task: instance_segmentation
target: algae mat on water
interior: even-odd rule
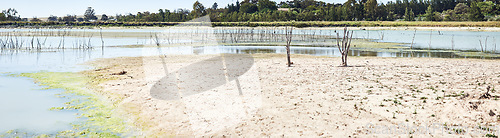
[[[130,124],[127,124],[122,117],[115,112],[116,106],[119,100],[116,100],[112,102],[104,98],[100,95],[87,88],[91,87],[90,81],[90,77],[78,73],[64,72],[39,72],[35,73],[23,73],[16,76],[33,78],[39,85],[48,86],[44,89],[63,89],[66,91],[59,95],[70,96],[72,101],[65,103],[66,107],[54,107],[49,110],[79,110],[79,117],[84,119],[86,121],[78,122],[74,122],[72,130],[61,131],[56,134],[51,134],[35,135],[38,137],[73,137],[77,136],[90,137],[116,137],[125,136],[133,131]],[[3,137],[16,137],[16,135],[24,132],[18,132],[10,131],[5,134],[0,135]]]

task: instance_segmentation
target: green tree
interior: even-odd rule
[[[469,12],[469,20],[474,21],[482,21],[484,20],[484,16],[481,12],[481,10],[477,4],[478,3],[474,2],[470,4],[472,5],[471,6]]]
[[[468,12],[470,8],[466,4],[462,3],[458,3],[455,7],[454,9],[455,13],[460,14],[464,14]]]
[[[355,0],[347,0],[342,7],[343,7],[343,12],[342,10],[343,16],[343,20],[348,21],[349,21],[353,20],[355,11],[354,6],[356,2]]]
[[[382,3],[381,2],[380,6],[377,7],[377,20],[383,20],[383,21],[387,20],[388,13],[386,9],[386,6]]]
[[[71,16],[73,15],[67,15],[63,17],[62,20],[62,21],[69,22],[75,22],[76,20],[76,15]]]
[[[92,7],[88,7],[84,14],[84,21],[95,20],[97,20],[97,16],[96,18],[94,10]]]
[[[161,22],[165,22],[165,17],[166,19],[165,15],[166,17],[165,11],[164,13],[163,9],[159,9],[158,18],[160,19],[157,19]]]
[[[414,21],[415,16],[413,11],[411,8],[409,11],[407,7],[405,10],[404,20],[407,21]]]
[[[195,18],[200,17],[204,15],[205,15],[205,7],[198,1],[196,1],[193,5],[193,9],[192,13]]]
[[[105,14],[102,15],[100,20],[102,21],[106,21],[110,18]]]
[[[268,0],[259,0],[257,3],[258,10],[261,11],[270,10],[272,11],[277,10],[276,2]]]
[[[365,4],[364,2],[364,7],[366,15],[366,20],[376,20],[376,15],[377,1],[375,0],[368,0]]]
[[[463,21],[468,20],[468,18],[467,14],[470,8],[466,4],[462,3],[458,3],[455,7],[453,11],[454,12],[449,12],[451,13],[450,17],[451,15],[451,20],[458,21]]]
[[[8,19],[4,13],[0,13],[0,21],[7,21]]]
[[[258,9],[257,5],[250,3],[243,3],[241,6],[239,11],[243,13],[253,13],[257,11]]]
[[[292,7],[288,4],[284,2],[280,2],[282,3],[278,4],[280,8],[290,8]]]
[[[425,20],[428,21],[435,21],[435,17],[433,7],[432,9],[432,5],[429,5],[424,16],[425,16]]]
[[[57,16],[50,15],[47,20],[50,21],[57,21]]]
[[[241,5],[240,4],[239,0],[237,0],[235,6],[236,6],[236,10],[234,11],[239,11]]]
[[[212,8],[213,10],[217,10],[218,9],[218,5],[217,2],[214,2],[213,6],[212,4]]]
[[[495,4],[491,1],[486,1],[482,2],[478,2],[476,3],[479,8],[481,9],[481,13],[483,13],[483,15],[490,15],[490,16],[495,14],[495,13],[498,9],[495,8]]]
[[[36,17],[34,17],[29,21],[32,22],[40,22],[41,20]]]
[[[18,13],[17,10],[13,9],[14,8],[10,8],[6,10],[3,10],[2,12],[5,18],[10,21],[17,21],[21,20],[20,16],[16,13]]]

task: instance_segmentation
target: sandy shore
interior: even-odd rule
[[[110,80],[100,83],[104,91],[119,97],[113,100],[121,100],[118,110],[124,112],[136,126],[143,129],[144,135],[167,136],[234,136],[257,137],[268,136],[272,137],[309,136],[335,137],[360,136],[376,136],[380,137],[393,136],[441,137],[448,136],[485,136],[489,134],[500,135],[500,102],[495,97],[500,94],[495,89],[500,89],[500,62],[495,60],[422,58],[390,58],[368,57],[349,57],[349,63],[353,67],[338,67],[341,58],[319,57],[300,55],[292,55],[293,67],[286,67],[284,55],[266,54],[258,54],[247,57],[236,58],[226,54],[223,59],[216,55],[181,55],[161,57],[126,57],[100,60],[90,63],[98,69],[85,72],[96,77],[96,80]],[[231,72],[237,72],[235,76],[231,76]],[[486,95],[487,87],[491,88]],[[219,69],[219,63],[224,63]],[[233,62],[236,66],[228,65]]]

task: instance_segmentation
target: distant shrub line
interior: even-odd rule
[[[269,27],[284,26],[292,26],[300,28],[305,27],[500,27],[500,21],[476,22],[436,22],[418,21],[414,22],[406,21],[301,21],[299,22],[212,22],[212,26],[239,27],[252,27],[265,26]],[[190,25],[197,26],[201,24],[196,22],[36,22],[14,21],[7,21],[5,22],[0,22],[0,27],[35,27],[40,26],[44,27],[51,26],[69,27],[90,26],[117,27],[136,27],[145,26],[156,27],[173,26],[178,24],[183,23],[183,25]]]

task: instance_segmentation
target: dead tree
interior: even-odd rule
[[[343,37],[341,41],[341,45],[339,42],[340,36],[339,38],[339,33],[337,33],[337,46],[342,56],[342,62],[341,66],[347,66],[347,59],[349,50],[351,43],[353,31],[348,31],[347,27],[345,27]]]
[[[157,46],[160,46],[160,42],[159,37],[157,33],[152,33],[151,31],[150,36],[150,37],[154,42]]]
[[[292,61],[291,63],[290,54],[290,43],[291,45],[293,28],[294,27],[290,27],[290,30],[288,30],[288,27],[285,27],[285,32],[286,42],[287,46],[286,44],[287,58],[287,63],[288,67],[292,67],[290,66],[294,63]]]

